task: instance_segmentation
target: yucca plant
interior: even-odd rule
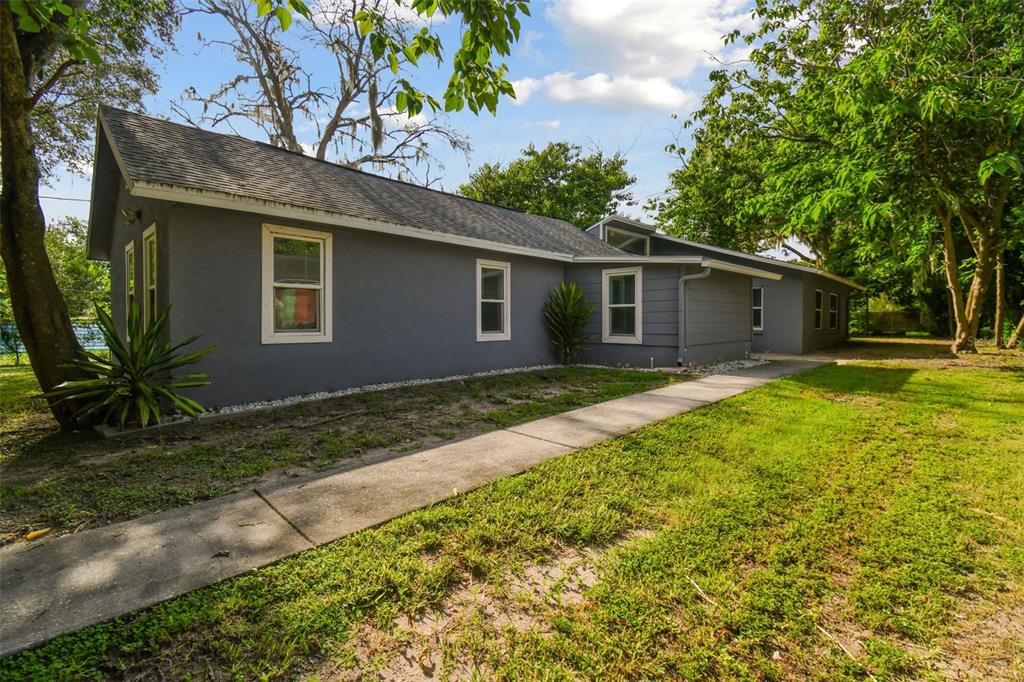
[[[175,376],[171,374],[173,370],[196,362],[215,348],[211,347],[182,355],[179,350],[199,339],[195,336],[177,344],[161,343],[160,338],[169,314],[169,307],[148,323],[144,323],[137,302],[131,302],[127,323],[127,340],[122,339],[116,329],[111,315],[97,305],[96,310],[100,327],[109,350],[109,357],[90,351],[82,351],[82,358],[70,364],[95,377],[64,382],[42,395],[51,400],[72,400],[83,405],[75,414],[81,423],[117,423],[122,429],[129,423],[145,426],[161,420],[163,406],[169,406],[194,419],[205,410],[198,402],[177,393],[178,389],[200,387],[211,383],[206,373],[194,373]]]
[[[559,349],[564,365],[571,365],[586,347],[589,336],[583,333],[583,329],[592,317],[595,307],[585,299],[582,288],[575,283],[560,282],[552,291],[544,307],[544,312],[552,342]]]

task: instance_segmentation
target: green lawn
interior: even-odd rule
[[[1024,598],[1024,365],[1019,354],[1009,361],[873,361],[824,367],[561,458],[373,529],[133,615],[67,636],[0,663],[4,679],[71,679],[116,677],[345,679],[421,672],[421,664],[439,676],[532,679],[907,679],[953,677],[1019,679],[1024,673],[1024,638],[1019,637]]]
[[[30,531],[50,527],[54,533],[74,531],[223,495],[264,482],[320,471],[361,459],[391,456],[467,437],[498,428],[661,386],[680,378],[650,372],[576,367],[558,368],[369,392],[291,406],[227,421],[176,429],[157,437],[104,440],[92,434],[59,434],[44,404],[30,398],[39,390],[29,367],[0,367],[0,509],[0,543],[17,541]]]

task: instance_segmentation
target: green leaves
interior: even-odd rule
[[[196,400],[178,394],[175,389],[200,387],[209,384],[209,377],[203,373],[194,373],[177,376],[170,374],[174,370],[196,362],[212,351],[212,347],[182,355],[177,352],[199,338],[193,337],[174,345],[160,341],[169,313],[169,307],[147,325],[143,323],[138,304],[132,301],[127,322],[128,340],[121,339],[110,313],[97,305],[96,313],[109,350],[109,357],[90,351],[83,351],[81,358],[73,362],[71,366],[94,377],[64,382],[42,396],[52,400],[71,400],[81,404],[76,416],[84,423],[95,420],[105,423],[116,422],[122,429],[130,422],[144,427],[152,421],[160,422],[163,406],[167,405],[194,419],[205,410]]]
[[[1024,171],[1018,154],[1010,151],[1005,151],[997,154],[982,161],[978,170],[978,179],[980,184],[984,185],[994,173],[1003,176],[1009,173],[1014,173],[1019,177]]]
[[[473,199],[563,220],[582,228],[590,226],[606,215],[616,212],[620,206],[635,203],[629,188],[636,180],[626,169],[626,159],[618,154],[608,158],[598,151],[584,156],[581,147],[564,142],[555,142],[542,149],[535,149],[532,145],[523,151],[523,156],[505,166],[498,164],[483,164],[459,190],[462,194]]]
[[[445,17],[459,15],[462,20],[463,32],[460,46],[452,57],[452,72],[443,97],[445,111],[461,111],[465,106],[475,113],[485,110],[495,114],[500,95],[514,96],[512,85],[507,79],[508,68],[505,63],[495,64],[492,59],[495,54],[501,57],[511,55],[511,44],[518,40],[521,28],[517,14],[529,15],[528,3],[508,0],[412,0],[411,8],[423,17],[431,17],[438,13]],[[377,61],[386,60],[392,73],[399,74],[403,59],[416,67],[423,56],[432,56],[440,62],[443,47],[440,38],[424,27],[405,45],[383,30],[384,18],[377,8],[360,10],[354,17],[360,35],[369,36],[374,57]],[[419,113],[425,104],[435,111],[442,109],[437,100],[405,81],[401,81],[404,108],[396,103],[396,107],[413,115]]]
[[[310,10],[303,0],[250,0],[257,6],[257,13],[260,17],[265,16],[273,12],[279,23],[282,30],[287,31],[293,22],[292,12],[297,13],[309,20],[312,15]]]
[[[578,359],[580,353],[586,349],[586,343],[590,337],[582,332],[591,319],[595,309],[594,305],[587,301],[580,286],[573,282],[560,282],[552,291],[544,307],[544,312],[551,340],[561,354],[564,364],[570,365]]]

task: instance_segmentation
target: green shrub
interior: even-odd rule
[[[594,307],[585,298],[581,287],[574,283],[561,282],[553,289],[544,307],[544,313],[552,341],[559,351],[566,366],[572,364],[586,347],[586,342],[590,339],[582,331],[593,315]]]
[[[83,423],[116,423],[123,429],[128,422],[144,427],[154,421],[159,423],[164,403],[194,419],[205,409],[197,402],[177,393],[177,389],[206,386],[211,382],[206,373],[194,373],[175,376],[171,374],[173,370],[196,362],[215,348],[211,347],[183,355],[177,351],[194,342],[199,337],[192,337],[178,344],[161,343],[160,338],[168,317],[169,307],[148,323],[144,324],[137,302],[132,302],[128,315],[127,340],[121,338],[109,313],[97,305],[96,310],[100,327],[109,349],[109,357],[90,351],[82,351],[83,358],[70,364],[94,377],[64,382],[42,395],[48,399],[71,400],[83,404],[75,416]]]

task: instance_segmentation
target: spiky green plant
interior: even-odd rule
[[[42,395],[51,400],[70,400],[83,405],[75,414],[80,423],[117,423],[122,429],[129,423],[145,426],[154,421],[159,423],[163,406],[169,406],[194,419],[205,409],[195,400],[178,394],[177,389],[200,387],[210,384],[209,376],[203,372],[172,376],[173,370],[196,362],[215,348],[211,347],[186,354],[177,352],[199,338],[195,336],[177,344],[162,343],[160,338],[169,314],[169,307],[146,324],[143,320],[137,302],[131,302],[127,323],[127,341],[121,338],[110,314],[97,305],[96,312],[109,352],[109,357],[90,351],[82,351],[83,358],[70,364],[94,377],[63,382]]]
[[[594,306],[586,300],[582,288],[575,283],[560,282],[552,291],[544,307],[544,312],[552,342],[559,349],[564,365],[571,365],[586,348],[586,342],[591,338],[582,331],[593,315]]]

